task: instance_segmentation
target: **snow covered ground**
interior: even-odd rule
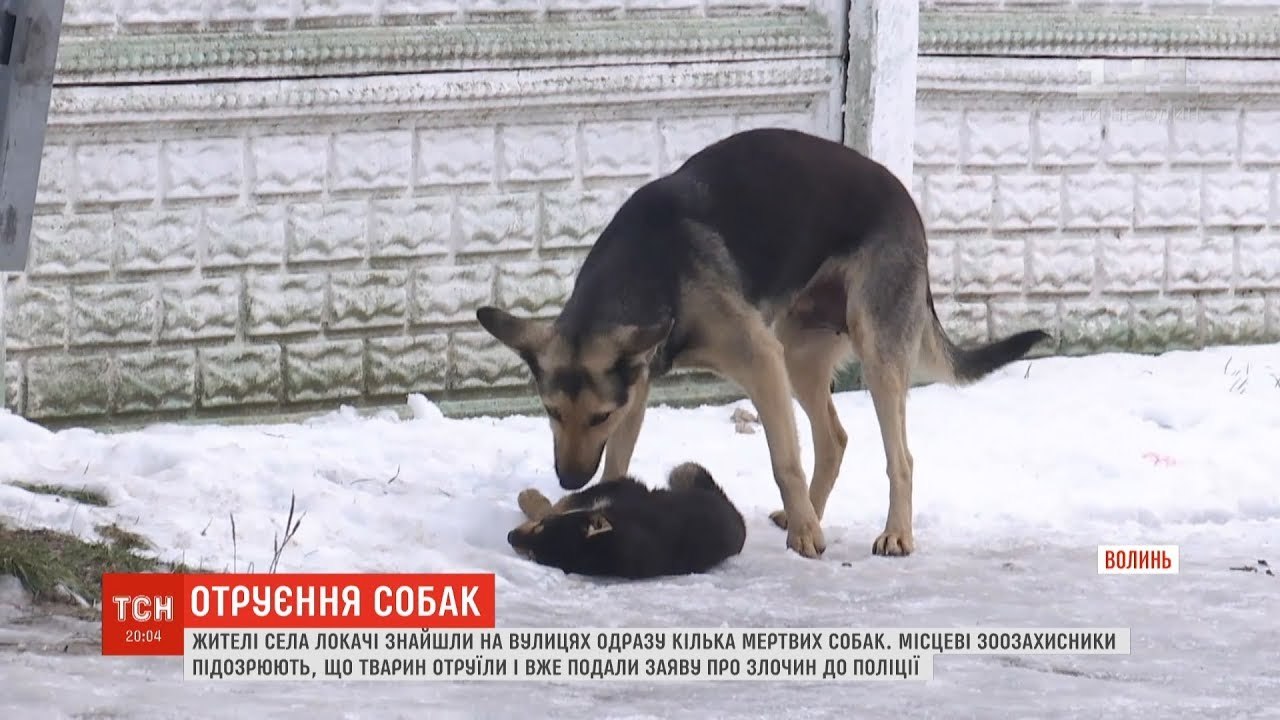
[[[749,520],[745,552],[708,576],[629,584],[586,580],[529,564],[508,550],[504,534],[520,520],[515,494],[530,485],[557,498],[546,420],[539,418],[449,420],[416,397],[412,421],[337,412],[302,424],[266,426],[158,426],[118,435],[71,429],[53,434],[11,415],[0,415],[0,515],[10,522],[90,533],[97,523],[116,522],[149,538],[171,558],[221,571],[233,567],[229,514],[236,516],[236,567],[266,568],[293,493],[305,518],[281,560],[280,571],[492,571],[497,573],[500,626],[867,627],[1130,627],[1131,656],[940,657],[931,683],[547,684],[184,684],[178,660],[105,658],[86,652],[0,650],[0,717],[200,718],[575,717],[1131,717],[1280,718],[1280,578],[1229,569],[1264,558],[1280,566],[1280,344],[1149,357],[1117,355],[1021,362],[970,388],[927,387],[914,390],[907,409],[914,463],[917,554],[903,560],[872,557],[869,545],[882,526],[887,500],[883,453],[868,396],[846,392],[836,400],[851,443],[824,522],[829,549],[822,561],[808,561],[788,552],[766,514],[779,506],[762,433],[736,434],[729,406],[650,410],[632,471],[649,483],[662,482],[670,466],[691,458],[708,466]],[[1182,574],[1170,576],[1098,576],[1095,566],[1098,543],[1179,544]],[[3,484],[13,479],[99,488],[112,500],[108,508],[74,506]],[[0,642],[36,633],[56,642],[78,628],[4,626],[4,605],[16,602],[0,582]],[[808,425],[799,417],[808,464]]]

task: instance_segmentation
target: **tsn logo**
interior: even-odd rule
[[[1099,545],[1098,550],[1098,574],[1178,574],[1179,570],[1178,545]]]
[[[157,596],[139,595],[133,596],[121,595],[110,598],[116,609],[116,622],[151,623],[171,622],[174,618],[174,596]]]

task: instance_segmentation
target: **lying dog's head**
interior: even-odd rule
[[[562,489],[579,490],[592,479],[598,469],[606,443],[635,399],[637,386],[648,381],[648,367],[654,352],[671,330],[671,322],[645,326],[630,325],[618,326],[583,337],[567,338],[551,322],[516,317],[495,307],[481,307],[476,313],[478,321],[486,331],[520,356],[529,368],[542,403],[550,420],[553,437],[555,470]]]
[[[508,542],[516,552],[537,563],[561,569],[567,573],[594,574],[608,572],[613,563],[614,530],[609,519],[602,510],[584,510],[551,515],[536,523],[528,523],[508,533]]]

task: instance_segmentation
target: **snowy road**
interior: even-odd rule
[[[761,683],[645,686],[641,684],[184,684],[179,661],[103,658],[90,654],[0,651],[0,718],[192,718],[583,717],[1074,717],[1280,717],[1280,578],[1228,569],[1262,558],[1280,563],[1280,344],[1150,357],[1116,355],[1021,362],[969,389],[934,387],[913,390],[906,414],[916,473],[916,555],[900,560],[869,555],[887,506],[885,462],[868,397],[858,392],[836,398],[851,443],[824,522],[829,549],[821,562],[790,554],[766,514],[779,506],[762,433],[736,434],[729,407],[650,410],[632,471],[652,484],[686,458],[705,463],[749,519],[746,551],[709,576],[630,584],[583,580],[529,564],[510,553],[503,536],[519,519],[515,493],[532,485],[554,498],[560,494],[550,471],[550,435],[543,418],[448,420],[420,401],[412,421],[334,413],[305,424],[268,426],[162,426],[116,435],[79,430],[50,433],[9,414],[0,415],[0,516],[13,523],[89,533],[103,521],[138,531],[174,558],[216,570],[233,568],[229,512],[237,524],[236,567],[264,569],[293,492],[305,516],[280,571],[491,571],[497,573],[500,626],[867,627],[1130,627],[1131,656],[938,657],[932,683],[811,684]],[[1098,576],[1096,546],[1124,542],[1180,545],[1182,573],[1172,576]],[[75,506],[4,484],[30,479],[103,490],[110,507]],[[3,622],[7,594],[0,592],[0,640],[28,632]],[[799,419],[808,466],[808,425]],[[50,641],[69,630],[44,629]]]

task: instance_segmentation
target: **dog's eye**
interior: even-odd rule
[[[561,422],[562,418],[559,412],[553,408],[546,406],[545,410],[547,414],[553,421],[557,422]]]
[[[597,413],[591,416],[589,420],[591,426],[597,426],[605,422],[609,418],[612,413],[610,412],[606,412],[602,413]]]

